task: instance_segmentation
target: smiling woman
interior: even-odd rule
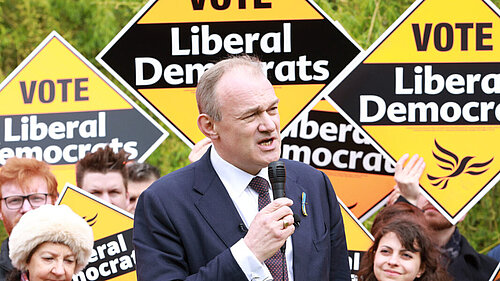
[[[384,225],[377,227],[374,244],[363,257],[361,264],[361,268],[358,274],[361,281],[380,281],[391,280],[410,281],[414,280],[427,281],[443,281],[451,279],[441,265],[439,258],[440,254],[435,246],[430,239],[427,228],[421,224],[407,216],[403,218],[394,218]]]
[[[92,230],[85,220],[75,213],[67,206],[44,205],[25,214],[14,228],[9,239],[10,256],[12,263],[16,269],[8,276],[7,281],[30,281],[59,280],[70,281],[72,276],[87,265],[93,246],[93,235]]]

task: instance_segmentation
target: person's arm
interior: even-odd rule
[[[190,241],[182,241],[176,230],[175,226],[169,218],[169,213],[164,209],[165,204],[156,194],[146,191],[140,196],[134,219],[134,244],[136,259],[136,269],[138,281],[158,281],[181,280],[201,280],[205,281],[232,280],[238,281],[246,279],[245,275],[236,262],[231,253],[230,249],[226,249],[216,256],[204,266],[199,269],[195,274],[189,275],[190,270],[183,244]]]
[[[404,154],[398,161],[396,164],[394,178],[396,182],[396,186],[394,187],[394,191],[391,197],[396,198],[400,196],[404,197],[409,203],[416,206],[419,195],[419,181],[425,167],[424,159],[416,154],[412,156],[409,160],[409,154]],[[405,166],[405,163],[408,160],[408,162]],[[396,201],[394,199],[392,203]]]
[[[346,240],[343,221],[338,201],[336,195],[328,177],[323,172],[322,174],[326,188],[330,211],[330,235],[331,253],[330,280],[351,280],[348,259]]]
[[[270,271],[264,263],[259,261],[245,243],[243,238],[242,238],[230,248],[232,254],[238,264],[246,276],[248,280],[255,280],[255,279],[264,281],[271,280],[272,278]]]
[[[176,230],[176,226],[171,220],[169,212],[165,209],[166,203],[162,201],[158,195],[148,190],[140,196],[135,215],[134,226],[134,244],[137,261],[137,275],[139,281],[198,280],[213,281],[220,280],[246,280],[248,276],[264,276],[269,275],[269,271],[262,272],[262,270],[250,264],[250,271],[255,270],[255,272],[244,272],[233,255],[234,251],[242,250],[242,241],[260,265],[274,254],[294,231],[292,211],[289,207],[293,202],[287,198],[281,198],[273,201],[259,212],[250,225],[248,232],[242,240],[230,248],[224,250],[205,265],[195,270],[188,262],[184,245],[190,241],[183,241]],[[282,221],[283,217],[291,224],[286,229],[282,229]]]

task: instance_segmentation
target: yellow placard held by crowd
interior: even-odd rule
[[[282,157],[303,162],[324,172],[329,178],[333,185],[337,195],[361,222],[368,218],[382,206],[393,189],[394,183],[394,167],[391,161],[373,147],[372,141],[359,130],[355,128],[333,107],[333,103],[329,97],[325,97],[324,99],[316,103],[312,109],[303,113],[283,132],[282,149]]]
[[[0,85],[0,167],[8,158],[15,157],[35,158],[49,164],[59,183],[75,183],[75,163],[89,153],[108,145],[117,153],[121,148],[130,154],[130,158],[140,162],[144,161],[169,134],[132,100],[54,30],[38,46]]]
[[[60,195],[56,204],[63,204],[68,206],[76,213],[85,219],[92,228],[94,236],[94,246],[88,265],[79,273],[73,277],[73,281],[119,280],[128,281],[137,279],[135,270],[136,266],[135,253],[132,242],[133,222],[133,216],[129,213],[113,205],[100,199],[93,195],[71,184],[66,184]]]
[[[263,68],[271,82],[280,101],[279,107],[282,130],[302,111],[306,108],[326,85],[360,52],[360,48],[337,22],[333,20],[312,0],[262,1],[200,1],[150,0],[96,58],[99,62],[123,84],[188,145],[192,146],[204,137],[197,126],[198,110],[195,95],[195,88],[201,75],[217,61],[230,55],[246,54],[258,56],[263,62]]]
[[[345,231],[349,262],[351,273],[351,281],[357,281],[357,273],[360,269],[361,259],[365,252],[372,246],[374,238],[368,231],[340,199],[338,199],[341,209]]]
[[[375,140],[375,146],[395,161],[406,153],[421,155],[427,165],[420,180],[423,195],[454,225],[500,180],[500,147],[498,143],[500,135],[500,10],[490,0],[418,0],[411,5],[391,27],[364,53],[356,58],[325,91],[335,103],[335,107],[349,120]]]

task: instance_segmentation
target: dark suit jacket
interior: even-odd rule
[[[466,281],[471,280],[484,281],[488,281],[491,277],[499,263],[499,262],[485,255],[480,254],[472,248],[465,237],[459,233],[458,228],[455,230],[459,237],[460,251],[457,257],[451,260],[448,266],[448,271],[455,281]]]
[[[237,281],[246,280],[245,275],[231,254],[229,248],[245,235],[245,229],[241,227],[243,223],[231,199],[210,162],[210,154],[208,151],[200,160],[165,176],[154,183],[140,196],[135,214],[133,240],[135,249],[138,280],[143,281],[192,280]],[[301,223],[292,236],[294,281],[350,280],[350,276],[343,223],[338,203],[333,189],[325,174],[305,164],[295,161],[283,160],[287,171],[286,188],[287,197],[294,201],[293,212],[301,215]],[[307,194],[307,218],[300,211],[302,191]]]

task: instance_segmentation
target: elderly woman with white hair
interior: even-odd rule
[[[94,240],[92,230],[85,220],[75,213],[67,206],[44,205],[25,214],[14,228],[10,236],[9,245],[11,262],[16,269],[6,280],[25,281],[35,281],[58,280],[71,281],[73,275],[83,269],[87,264],[91,254]]]

